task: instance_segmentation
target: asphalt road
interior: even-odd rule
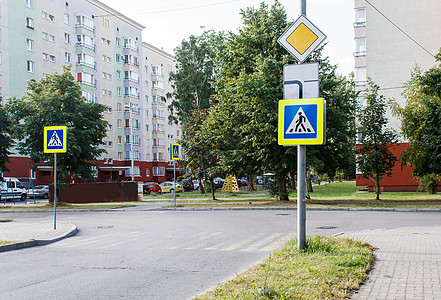
[[[250,210],[236,211],[144,211],[136,210],[105,212],[58,212],[57,219],[61,222],[69,222],[78,226],[79,230],[76,236],[45,246],[0,253],[0,268],[3,274],[0,283],[0,299],[188,299],[260,261],[281,244],[282,239],[290,235],[296,236],[296,211],[281,210],[254,211]],[[307,235],[324,235],[368,229],[435,225],[439,224],[440,213],[409,213],[346,211],[307,211]],[[38,222],[51,220],[53,214],[46,212],[21,212],[17,213],[0,213],[0,218],[12,218],[18,220]]]

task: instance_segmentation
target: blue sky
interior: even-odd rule
[[[172,54],[174,49],[183,39],[187,39],[191,34],[198,35],[207,29],[234,31],[241,26],[240,10],[250,6],[258,7],[262,1],[252,0],[191,0],[187,1],[177,0],[123,0],[99,0],[102,2],[147,27],[143,32],[143,40]],[[354,15],[354,0],[307,0],[307,17],[313,23],[326,35],[328,44],[325,49],[325,54],[329,56],[333,64],[339,64],[338,73],[346,75],[353,71],[354,63],[353,53],[354,49],[353,29]],[[288,19],[294,21],[300,14],[300,0],[280,0],[288,15]],[[264,1],[271,5],[274,1]]]

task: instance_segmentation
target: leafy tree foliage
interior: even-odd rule
[[[401,129],[404,136],[409,141],[409,146],[402,154],[402,160],[404,164],[410,165],[414,166],[413,175],[420,178],[421,186],[433,194],[437,191],[437,184],[441,178],[441,88],[441,67],[437,66],[423,73],[420,68],[414,68],[410,81],[406,83],[405,90],[403,94],[406,100],[406,104],[404,108],[400,108],[395,102],[394,110],[402,119]],[[437,60],[441,61],[441,54],[437,54]]]
[[[70,72],[69,66],[60,74],[47,75],[39,81],[31,80],[28,85],[26,95],[20,99],[14,98],[9,101],[7,108],[12,120],[13,136],[17,141],[17,148],[21,154],[28,155],[35,164],[43,160],[53,166],[54,155],[43,152],[43,131],[45,126],[60,126],[64,125],[68,127],[67,153],[59,154],[57,158],[58,181],[61,185],[67,183],[72,176],[79,175],[85,178],[92,178],[92,172],[91,167],[95,165],[91,162],[99,157],[105,150],[99,148],[106,135],[107,122],[103,118],[102,114],[106,108],[103,104],[87,103],[81,92],[80,87]]]
[[[205,109],[210,107],[214,92],[213,83],[216,74],[215,65],[215,51],[222,47],[222,33],[217,34],[211,31],[208,31],[200,36],[190,36],[188,40],[183,40],[180,46],[175,49],[175,55],[177,62],[177,71],[170,74],[170,78],[174,91],[169,97],[173,98],[172,102],[168,108],[172,111],[171,118],[176,122],[185,123],[191,116],[194,109]]]
[[[1,102],[2,99],[0,97],[0,181],[2,178],[3,172],[7,170],[5,166],[6,163],[9,162],[9,153],[10,155],[9,149],[12,143],[11,136],[10,138],[11,131],[10,133],[11,124],[7,113],[4,107]]]
[[[378,94],[379,87],[372,81],[368,79],[368,88],[365,93],[366,105],[361,110],[358,117],[361,128],[361,146],[358,150],[358,164],[364,178],[373,178],[376,184],[376,199],[379,200],[380,190],[380,180],[386,175],[391,176],[393,167],[398,159],[390,151],[391,144],[396,143],[396,135],[394,131],[386,127],[388,121],[385,116],[387,105],[385,97]]]

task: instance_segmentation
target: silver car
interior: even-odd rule
[[[32,188],[28,188],[27,195],[28,195],[28,199],[33,198],[34,196],[39,198],[48,199],[49,197],[49,186],[47,185],[38,185]]]

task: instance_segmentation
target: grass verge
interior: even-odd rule
[[[296,240],[289,241],[284,248],[273,253],[269,258],[229,281],[221,284],[205,294],[194,299],[342,299],[349,298],[352,292],[358,289],[360,285],[365,280],[374,260],[373,249],[369,244],[343,238],[321,237],[308,237],[304,250],[297,250]]]
[[[0,239],[0,246],[11,244],[12,244],[20,242],[21,241],[1,241]]]

